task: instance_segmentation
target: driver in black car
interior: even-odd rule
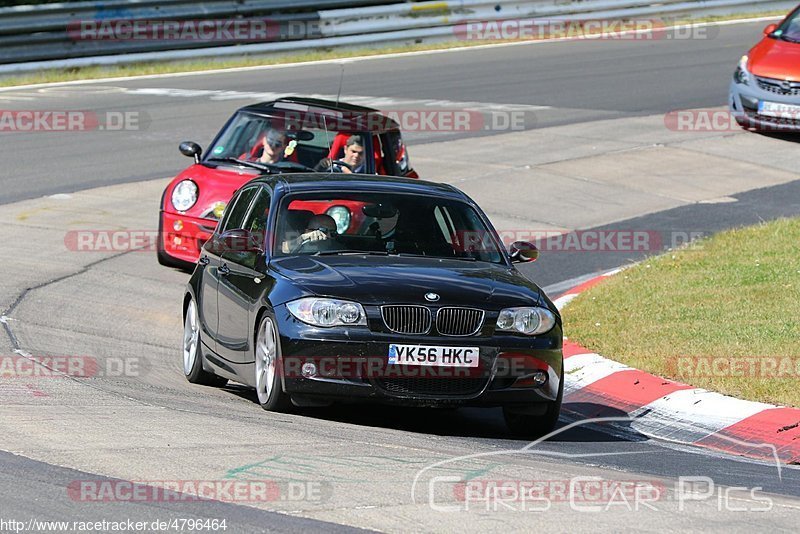
[[[282,242],[281,249],[283,253],[289,253],[296,252],[305,244],[310,243],[314,245],[314,250],[324,250],[330,247],[333,242],[332,238],[337,234],[335,220],[330,216],[325,213],[320,215],[314,215],[307,223],[305,232],[293,239],[287,239]]]

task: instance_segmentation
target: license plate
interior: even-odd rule
[[[762,115],[780,118],[793,119],[800,119],[800,105],[787,104],[764,101],[759,101],[758,108],[758,113]]]
[[[389,344],[388,364],[437,366],[444,367],[479,367],[479,347],[471,347],[433,346],[415,345]]]

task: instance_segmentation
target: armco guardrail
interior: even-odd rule
[[[304,33],[282,34],[288,40],[314,39],[322,36],[313,32],[319,17],[318,10],[322,8],[355,7],[379,4],[379,0],[222,0],[204,2],[190,0],[112,0],[104,2],[79,2],[64,4],[49,4],[0,8],[0,64],[83,57],[98,55],[210,47],[240,42],[236,38],[200,39],[180,39],[171,41],[163,39],[115,39],[103,37],[92,39],[81,37],[81,23],[102,22],[129,22],[152,23],[156,21],[261,21],[267,23],[266,34],[277,34],[281,25],[290,22],[306,23],[296,27],[312,31]]]
[[[517,19],[582,21],[589,20],[661,18],[691,18],[701,16],[790,10],[798,0],[703,0],[699,1],[661,0],[657,3],[638,0],[496,0],[425,1],[421,2],[317,0],[222,0],[200,3],[189,0],[111,0],[103,3],[85,2],[0,8],[0,74],[54,68],[120,64],[150,61],[229,57],[347,46],[368,47],[382,44],[457,39],[459,29],[469,22]],[[197,25],[201,20],[218,21],[233,20],[252,24],[266,21],[270,27],[265,38],[235,39],[195,39],[121,38],[99,35],[96,31],[90,39],[82,36],[80,22],[96,22],[157,24],[164,21],[183,21]]]

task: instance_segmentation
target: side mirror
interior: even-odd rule
[[[232,229],[224,233],[216,238],[217,242],[216,245],[222,252],[247,252],[263,254],[264,250],[263,244],[264,238],[263,232],[254,232],[244,229]]]
[[[199,163],[202,152],[202,148],[196,143],[190,141],[186,141],[179,144],[179,149],[182,154],[188,157],[194,157],[195,163]]]
[[[778,27],[778,24],[772,23],[765,27],[764,32],[765,35],[769,35],[773,33]]]
[[[529,242],[521,241],[516,241],[510,245],[509,251],[512,262],[529,262],[536,261],[539,256],[539,250],[535,245]]]
[[[286,133],[286,137],[291,140],[302,141],[306,141],[304,142],[310,141],[314,139],[314,135],[311,131],[303,130],[297,130],[295,131],[290,131]]]

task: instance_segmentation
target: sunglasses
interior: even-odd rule
[[[267,137],[266,141],[269,146],[273,148],[279,148],[283,146],[285,146],[286,142],[285,138],[283,139],[272,137]]]

